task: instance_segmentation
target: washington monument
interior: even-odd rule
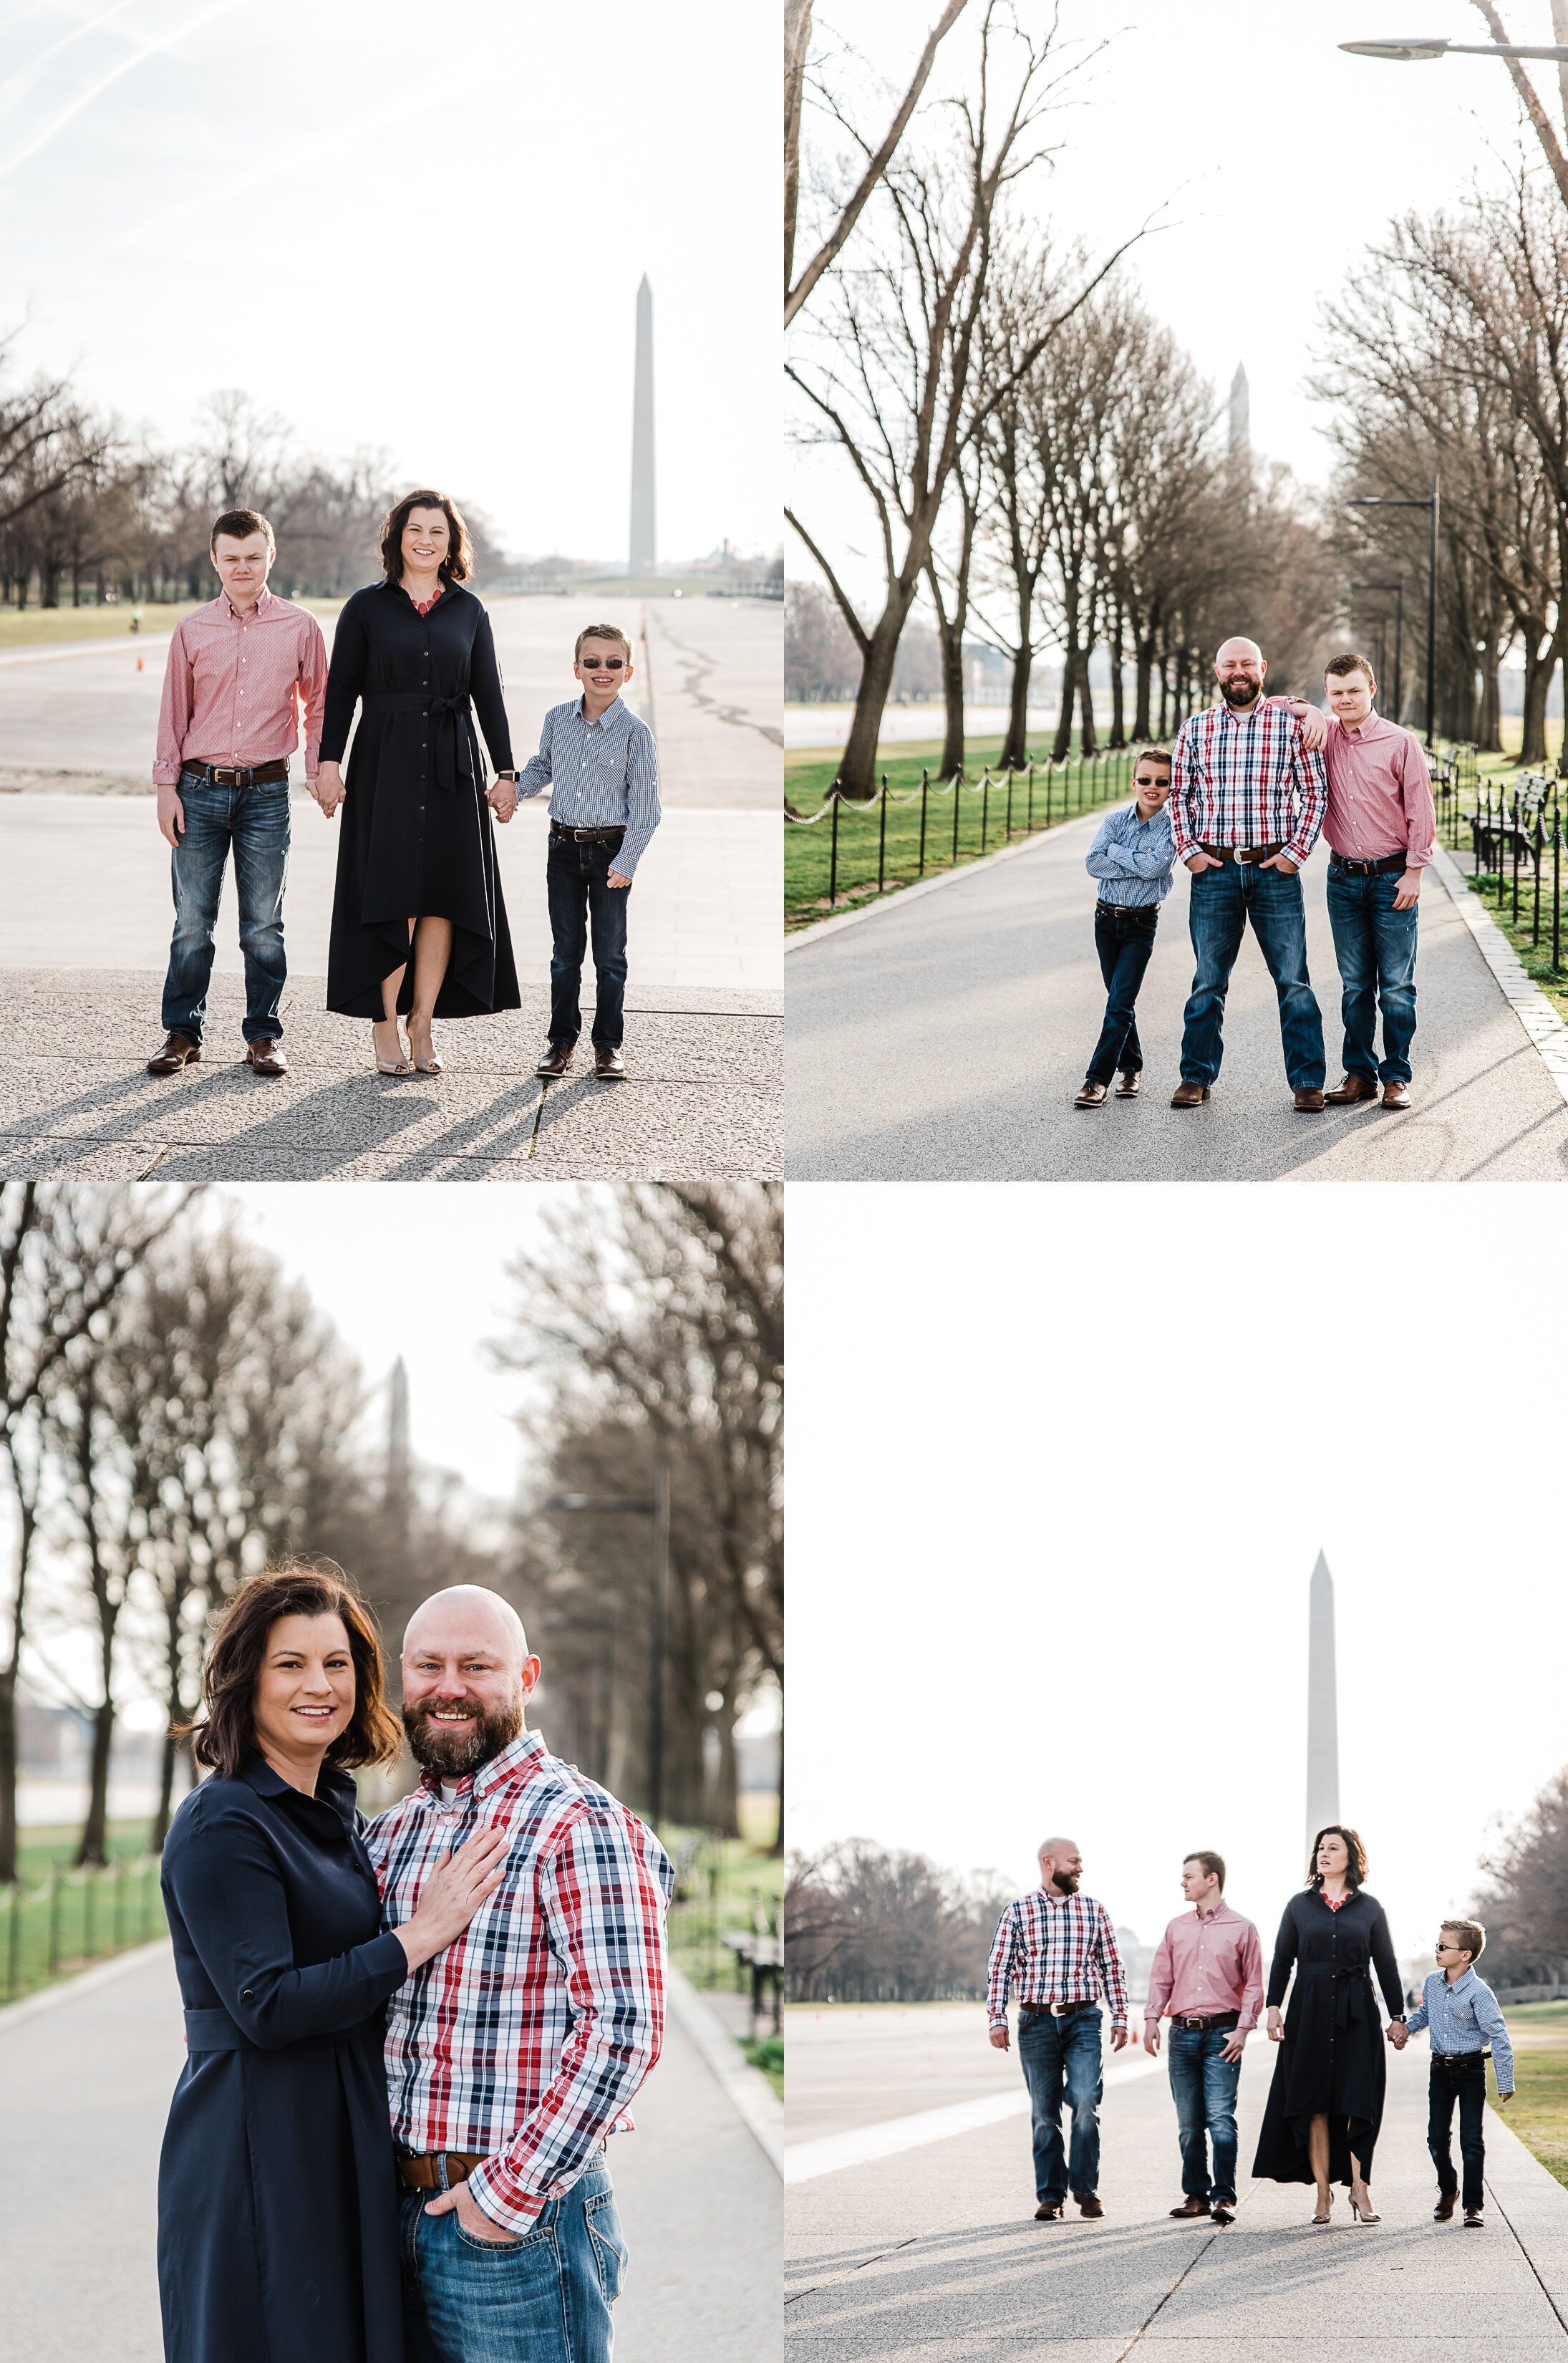
[[[653,366],[652,295],[646,273],[637,291],[634,411],[628,573],[634,577],[652,571],[657,560]]]
[[[1337,1692],[1332,1578],[1320,1551],[1310,1580],[1306,1819],[1308,1849],[1320,1828],[1340,1820],[1337,1734]]]

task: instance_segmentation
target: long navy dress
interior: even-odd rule
[[[496,770],[512,769],[509,732],[490,620],[481,602],[460,585],[447,583],[423,616],[402,585],[385,582],[353,594],[337,619],[326,699],[320,759],[340,760],[359,703],[360,713],[345,782],[328,955],[327,1006],[337,1013],[381,1019],[382,979],[406,963],[398,1007],[410,1010],[414,990],[407,919],[443,916],[454,926],[452,951],[434,1015],[450,1019],[519,1007],[520,999],[473,710]]]
[[[381,1933],[377,1880],[362,1841],[351,1779],[325,1765],[314,1799],[286,1784],[256,1753],[237,1779],[210,1778],[181,1804],[165,1844],[162,1883],[184,2008],[189,2058],[175,2089],[160,2163],[158,2257],[167,2363],[403,2363],[397,2228],[399,2201],[383,2069],[383,2003],[409,1972],[396,1935]]]
[[[1384,1909],[1364,1889],[1351,1892],[1336,1912],[1315,1889],[1293,1897],[1281,1920],[1266,1993],[1268,2006],[1281,2004],[1294,1967],[1295,1980],[1264,2112],[1253,2173],[1254,2178],[1311,2183],[1308,2147],[1311,2116],[1325,2113],[1330,2123],[1330,2181],[1350,2184],[1353,2152],[1367,2180],[1381,2121],[1386,2083],[1385,2043],[1373,1981],[1375,1971],[1391,2018],[1404,2012],[1398,1969]]]

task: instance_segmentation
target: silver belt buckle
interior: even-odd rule
[[[1249,866],[1253,859],[1251,853],[1242,848],[1234,848],[1232,851],[1232,859],[1240,866]]]

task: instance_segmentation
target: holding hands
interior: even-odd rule
[[[323,760],[316,775],[307,778],[307,786],[326,818],[332,821],[346,794],[338,762]]]
[[[504,825],[513,816],[518,804],[517,784],[514,778],[497,778],[486,793],[486,801],[490,804],[498,822]]]
[[[1409,2038],[1408,2026],[1403,2020],[1391,2020],[1386,2030],[1386,2038],[1397,2051],[1403,2051]]]

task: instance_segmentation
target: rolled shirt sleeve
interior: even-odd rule
[[[175,630],[171,640],[159,713],[153,777],[157,784],[177,784],[181,774],[184,738],[190,724],[193,703],[191,655],[182,623]]]
[[[1176,859],[1184,862],[1200,849],[1191,802],[1198,784],[1191,723],[1184,723],[1176,738],[1172,760],[1171,791],[1166,808],[1170,817]]]
[[[300,689],[304,713],[305,738],[304,762],[307,778],[315,778],[319,769],[320,750],[329,668],[325,638],[319,624],[312,616],[308,620],[300,674]]]
[[[1321,752],[1304,747],[1298,721],[1295,723],[1290,765],[1291,779],[1300,799],[1296,828],[1284,849],[1285,856],[1299,868],[1305,865],[1316,843],[1327,807],[1328,785]]]
[[[1106,1995],[1110,2004],[1112,2027],[1125,2027],[1128,2015],[1128,2001],[1124,1971],[1115,1940],[1113,1926],[1103,1906],[1099,1906],[1097,1915],[1098,1921],[1096,1945]]]
[[[546,715],[542,727],[538,750],[520,770],[517,782],[517,793],[520,799],[537,795],[553,782],[552,744],[553,727],[553,710]]]
[[[1414,737],[1406,733],[1406,745],[1401,762],[1401,793],[1408,834],[1407,867],[1416,871],[1430,865],[1434,854],[1436,818],[1430,771],[1422,748]]]
[[[657,2060],[662,2045],[665,2000],[664,1915],[668,1900],[668,1860],[658,1852],[657,1869],[617,1814],[586,1811],[571,1825],[540,1877],[539,1894],[552,1948],[565,1963],[573,2025],[552,2077],[504,2149],[481,2162],[468,2178],[470,2193],[488,2217],[508,2231],[526,2232],[547,2202],[571,2188]]]
[[[1474,2002],[1476,2023],[1482,2034],[1490,2042],[1498,2093],[1510,2092],[1515,2089],[1514,2062],[1510,2040],[1502,2011],[1492,1991],[1483,1983],[1478,1983]]]
[[[660,821],[661,808],[658,789],[657,752],[652,734],[636,717],[629,716],[625,785],[628,814],[624,838],[611,864],[619,875],[632,877]]]
[[[1248,2032],[1255,2028],[1263,2009],[1263,1980],[1261,1938],[1255,1925],[1249,1923],[1239,1948],[1242,1991],[1238,2025],[1239,2031]]]
[[[1174,1969],[1171,1930],[1168,1925],[1155,1952],[1149,1977],[1147,1996],[1144,2007],[1144,2021],[1158,2024],[1165,2014],[1173,1988]]]
[[[1002,1913],[992,1944],[988,1970],[988,2016],[990,2026],[1006,2025],[1008,2004],[1012,1979],[1016,1934],[1016,1909],[1011,1904]]]

